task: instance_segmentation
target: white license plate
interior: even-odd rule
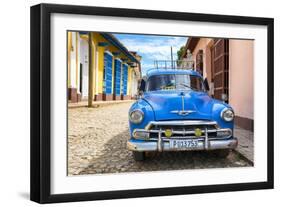
[[[179,140],[175,139],[176,140],[170,140],[170,148],[175,149],[192,149],[197,148],[199,144],[198,145],[198,140],[188,139],[183,140]]]

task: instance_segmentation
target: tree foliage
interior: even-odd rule
[[[185,48],[185,46],[182,46],[177,52],[177,59],[180,60],[184,52]]]

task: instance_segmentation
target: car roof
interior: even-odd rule
[[[185,75],[183,74],[190,75],[196,75],[202,77],[200,73],[197,72],[192,69],[171,69],[173,68],[165,69],[159,69],[155,68],[157,69],[149,69],[146,73],[147,78],[149,78],[149,77],[154,75],[171,74],[181,74]]]

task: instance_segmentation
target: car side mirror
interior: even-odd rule
[[[204,86],[207,91],[209,91],[210,90],[207,78],[205,78],[204,81]]]
[[[139,90],[139,92],[144,92],[145,91],[145,87],[146,83],[145,80],[142,79],[140,83]]]

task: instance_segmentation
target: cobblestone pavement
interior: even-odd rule
[[[143,162],[135,162],[132,156],[132,153],[126,149],[126,142],[129,136],[128,127],[128,109],[132,103],[119,103],[121,104],[108,105],[96,108],[87,108],[85,107],[69,109],[68,118],[69,121],[68,126],[68,175],[76,175],[100,173],[109,173],[132,172],[166,170],[194,169],[203,168],[239,167],[245,166],[249,166],[249,163],[240,158],[240,156],[233,152],[225,159],[219,158],[210,153],[202,152],[174,152],[152,153],[148,154],[149,158]]]

